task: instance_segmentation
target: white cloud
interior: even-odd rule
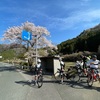
[[[52,27],[60,27],[62,29],[68,29],[74,27],[79,24],[83,23],[84,26],[84,24],[93,23],[91,24],[95,23],[95,21],[99,20],[98,22],[99,24],[100,19],[100,9],[95,9],[97,10],[89,10],[85,11],[81,12],[83,11],[78,12],[74,12],[73,14],[68,17],[64,18],[48,18],[52,21],[51,22],[49,26]]]
[[[65,2],[64,4],[62,3],[60,4],[59,2],[59,7],[63,7],[63,9],[66,14],[67,15],[63,17],[65,18],[54,17],[50,16],[46,13],[42,12],[43,9],[46,10],[47,5],[42,6],[42,10],[40,10],[41,7],[37,9],[33,9],[35,8],[31,6],[33,5],[29,3],[27,5],[29,6],[25,8],[21,7],[17,7],[19,6],[15,7],[13,5],[12,10],[8,7],[4,7],[1,9],[0,7],[0,10],[8,12],[15,15],[16,18],[10,19],[6,17],[5,19],[11,20],[9,21],[12,22],[16,22],[14,21],[19,22],[17,21],[21,22],[21,19],[27,20],[28,19],[34,21],[32,20],[36,20],[35,18],[39,17],[42,21],[41,17],[45,19],[46,20],[48,21],[45,22],[48,28],[56,28],[60,27],[59,28],[64,30],[65,29],[69,29],[74,27],[74,28],[78,27],[77,25],[81,23],[83,23],[83,26],[85,22],[85,24],[92,23],[92,24],[96,22],[95,21],[100,19],[100,9],[90,9],[86,10],[78,9],[80,8],[79,5],[80,7],[79,3],[76,7],[75,3],[76,5],[78,2],[78,1],[72,4],[73,3],[69,3],[73,1],[71,1],[69,2]],[[82,3],[85,4],[91,1],[92,0],[78,0]],[[70,10],[75,8],[79,8],[77,9],[79,10]]]

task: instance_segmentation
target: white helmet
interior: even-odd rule
[[[64,62],[62,61],[59,63],[62,65],[64,65]]]
[[[41,63],[41,60],[39,59],[38,58],[37,62]]]

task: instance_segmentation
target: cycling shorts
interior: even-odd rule
[[[39,75],[40,74],[41,68],[36,68],[35,71],[35,75]]]

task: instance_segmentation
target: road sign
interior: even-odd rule
[[[22,33],[22,39],[25,40],[31,40],[32,38],[32,34],[29,32],[25,30],[23,30]]]

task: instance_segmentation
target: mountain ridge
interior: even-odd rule
[[[90,29],[84,30],[84,31],[80,33],[81,34],[76,37],[65,41],[64,41],[57,45],[58,47],[58,49],[59,53],[66,54],[68,53],[69,54],[74,52],[85,51],[97,52],[98,48],[100,44],[100,24],[97,25],[92,28],[88,28]]]

